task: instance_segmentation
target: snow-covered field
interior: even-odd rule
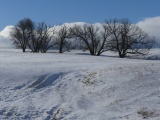
[[[23,53],[19,50],[8,50],[0,50],[0,120],[140,120],[144,119],[153,120],[160,120],[160,61],[158,60],[160,57],[160,50],[156,49],[152,51],[145,59],[128,59],[126,58],[122,59],[117,57],[111,53],[106,53],[101,56],[90,56],[89,54],[77,51],[78,52],[71,52],[62,54],[54,53]],[[144,60],[146,59],[155,59],[153,60]]]

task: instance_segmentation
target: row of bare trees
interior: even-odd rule
[[[33,21],[28,18],[26,18],[24,19],[19,21],[17,25],[16,25],[14,30],[11,34],[13,42],[13,43],[17,48],[21,48],[25,53],[26,48],[30,48],[32,51],[33,52],[37,52],[42,51],[40,52],[45,52],[54,45],[51,43],[52,39],[52,35],[49,34],[53,33],[55,33],[51,31],[49,26],[48,26],[43,22],[37,24],[33,22]]]
[[[95,55],[99,56],[102,53],[106,51],[107,51],[107,42],[108,38],[110,35],[110,34],[105,25],[102,26],[103,30],[100,30],[99,28],[89,24],[87,24],[83,26],[75,26],[72,28],[71,29],[72,36],[77,38],[80,41],[82,41],[82,43],[80,47],[81,47],[81,49],[85,50],[89,50],[89,51],[91,55]]]
[[[12,41],[13,39],[13,43],[17,48],[21,48],[24,53],[28,47],[32,52],[41,52],[45,53],[48,49],[55,47],[58,47],[60,53],[63,53],[63,49],[65,46],[69,46],[69,41],[68,43],[66,39],[68,39],[71,35],[71,33],[70,28],[65,25],[61,26],[60,28],[56,30],[56,29],[49,26],[46,23],[42,22],[37,24],[30,19],[29,18],[25,18],[25,19],[19,21],[17,25],[15,27],[12,33],[11,32]]]
[[[110,33],[111,34],[110,38],[107,43],[108,49],[112,51],[118,52],[119,56],[120,57],[122,58],[128,55],[129,54],[139,54],[144,55],[148,53],[150,49],[154,46],[155,42],[153,38],[149,37],[142,29],[137,26],[130,23],[128,19],[112,19],[114,20],[110,20],[106,21],[105,25]]]
[[[25,53],[26,48],[28,48],[32,50],[32,52],[41,52],[45,53],[48,49],[55,47],[59,49],[59,53],[63,53],[64,49],[66,50],[70,49],[71,46],[75,48],[79,48],[83,50],[89,50],[90,54],[99,56],[102,53],[109,50],[111,51],[118,52],[119,56],[121,58],[125,57],[130,54],[140,54],[144,55],[147,54],[154,44],[154,40],[149,37],[144,31],[135,25],[130,23],[128,19],[114,19],[108,20],[100,26],[96,26],[93,24],[75,25],[72,27],[66,26],[68,25],[64,25],[60,26],[57,30],[55,27],[51,27],[45,24],[44,22],[36,24],[31,20],[29,18],[25,18],[25,19],[19,21],[17,25],[16,24],[15,29],[11,35],[12,37],[13,43],[15,46],[21,48]]]

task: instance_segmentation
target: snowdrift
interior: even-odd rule
[[[156,60],[128,59],[124,59],[113,57],[107,53],[99,57],[77,52],[73,52],[61,54],[53,53],[21,53],[21,51],[13,49],[15,50],[0,50],[0,116],[0,120],[50,120],[124,120],[140,120],[145,119],[152,120],[156,120],[160,119],[160,61]],[[157,54],[154,50],[151,55]]]

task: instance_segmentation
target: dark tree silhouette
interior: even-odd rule
[[[141,29],[137,26],[130,23],[128,19],[115,19],[111,20],[107,20],[105,25],[107,29],[110,33],[111,35],[110,39],[107,44],[109,49],[112,51],[118,52],[119,53],[119,57],[121,58],[125,57],[129,54],[139,54],[143,55],[147,54],[152,47],[154,43],[154,40],[149,38],[147,34]]]
[[[13,40],[13,44],[18,48],[21,48],[23,51],[24,53],[28,45],[28,43],[31,38],[32,32],[34,29],[34,22],[28,18],[24,18],[24,19],[19,21],[17,25],[15,26],[14,30],[11,34],[12,40]]]
[[[38,23],[35,27],[35,29],[32,33],[32,36],[29,42],[28,46],[32,51],[33,52],[38,52],[40,51],[44,53],[50,48],[53,46],[52,39],[54,32],[54,30],[45,23],[44,22],[40,22],[42,23]]]
[[[69,48],[68,49],[70,42],[67,41],[67,39],[71,37],[71,33],[70,28],[65,25],[62,25],[58,31],[57,29],[57,33],[56,44],[55,42],[56,45],[59,49],[59,53],[63,53],[64,51],[64,47],[67,47],[68,50]]]
[[[50,27],[50,26],[47,25],[43,22],[42,22],[38,24],[37,32],[38,40],[39,38],[41,42],[40,51],[44,53],[49,49],[53,47],[54,45],[53,41],[53,37],[55,33],[55,29]]]
[[[72,35],[76,37],[76,38],[80,40],[81,46],[82,49],[85,50],[89,50],[89,51],[91,55],[95,55],[99,56],[102,53],[106,51],[107,51],[107,43],[106,45],[107,40],[110,35],[109,33],[106,25],[103,25],[102,28],[104,30],[101,30],[97,27],[93,26],[95,25],[90,24],[86,24],[83,26],[75,26],[71,29],[72,33]]]

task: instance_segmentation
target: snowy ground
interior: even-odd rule
[[[40,53],[23,53],[18,50],[0,50],[0,120],[73,120],[140,120],[144,119],[151,120],[160,120],[160,60],[159,62],[160,54],[160,50],[156,49],[151,52],[144,60],[141,59],[120,59],[111,53],[107,53],[101,56],[91,56],[86,53],[80,52],[73,52],[61,54],[55,53],[48,53],[44,54]],[[154,59],[152,60],[145,60],[146,59]]]

